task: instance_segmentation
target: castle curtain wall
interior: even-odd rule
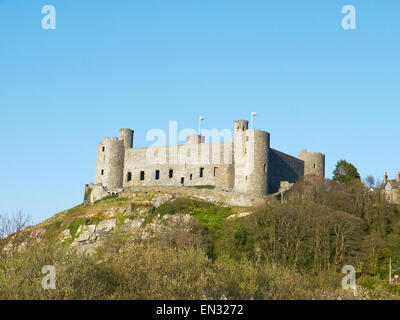
[[[279,191],[281,181],[287,181],[290,183],[295,183],[300,177],[304,175],[304,161],[271,148],[270,147],[269,156],[269,166],[268,170],[269,178],[269,193],[275,193]]]
[[[232,142],[205,144],[204,143],[145,148],[126,149],[123,182],[124,187],[135,186],[182,186],[213,185],[219,187],[224,190],[231,190],[233,186]],[[170,170],[172,170],[172,177],[170,177]],[[128,176],[132,178],[128,182]]]
[[[278,192],[282,181],[294,183],[305,174],[315,174],[323,177],[325,170],[325,156],[321,153],[310,153],[303,149],[298,158],[286,154],[270,148],[270,133],[261,130],[249,129],[247,120],[235,120],[233,124],[233,142],[221,142],[205,143],[205,137],[198,134],[187,135],[187,144],[167,146],[154,146],[143,148],[133,148],[133,139],[134,131],[130,129],[120,129],[120,138],[111,138],[106,137],[97,145],[96,184],[101,184],[107,192],[125,187],[142,186],[188,186],[211,185],[223,190],[249,194],[265,195]]]

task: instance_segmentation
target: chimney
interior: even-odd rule
[[[398,171],[397,174],[397,181],[400,182],[400,171]]]
[[[384,172],[384,183],[388,180],[388,176],[387,172]]]

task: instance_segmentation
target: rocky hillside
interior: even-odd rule
[[[211,190],[196,190],[192,188],[142,188],[127,190],[118,195],[106,197],[89,205],[85,203],[59,213],[39,224],[20,231],[0,240],[0,299],[218,299],[223,296],[229,299],[363,299],[400,298],[400,285],[388,283],[388,262],[392,261],[394,271],[400,263],[400,211],[398,206],[390,205],[377,193],[372,194],[361,184],[344,185],[329,180],[298,182],[281,202],[272,197],[259,199],[238,195]],[[45,265],[54,266],[57,271],[57,290],[43,290],[41,283],[43,276],[40,272]],[[357,292],[344,290],[341,285],[343,277],[341,270],[344,265],[352,265],[357,275]]]
[[[58,213],[49,219],[35,226],[26,229],[25,239],[20,245],[21,249],[28,243],[32,242],[37,243],[44,239],[58,241],[74,248],[79,252],[94,254],[97,248],[101,247],[112,233],[124,233],[136,241],[144,240],[168,234],[178,229],[190,232],[195,224],[199,224],[216,229],[222,227],[223,221],[246,216],[253,212],[251,207],[228,206],[222,203],[203,200],[204,196],[188,196],[177,193],[155,191],[151,188],[147,191],[128,192],[120,196],[110,196],[96,202],[92,205],[86,206],[82,204],[68,210]],[[209,196],[208,200],[213,200]]]

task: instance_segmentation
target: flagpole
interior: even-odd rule
[[[201,135],[201,121],[204,120],[204,116],[200,116],[202,117],[199,117],[199,127],[198,131],[199,129],[198,134]]]
[[[257,114],[255,112],[251,112],[251,129],[253,129],[254,116]]]

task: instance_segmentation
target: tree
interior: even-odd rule
[[[0,214],[0,240],[9,239],[0,242],[0,261],[7,252],[15,254],[18,250],[23,241],[23,230],[30,225],[30,216],[26,215],[22,210],[18,210],[17,212],[10,215],[8,214]]]
[[[361,179],[360,175],[358,172],[357,168],[352,164],[344,160],[341,160],[337,162],[336,167],[333,173],[334,174],[333,179],[334,180],[338,182],[344,183],[348,183],[353,181],[356,180],[360,181]]]
[[[370,175],[368,175],[365,179],[366,184],[371,188],[372,187],[375,185],[375,180],[374,176]]]
[[[24,229],[30,225],[30,216],[26,215],[22,210],[18,210],[18,211],[10,215],[8,214],[0,214],[0,239],[4,238],[12,234],[18,234]]]

